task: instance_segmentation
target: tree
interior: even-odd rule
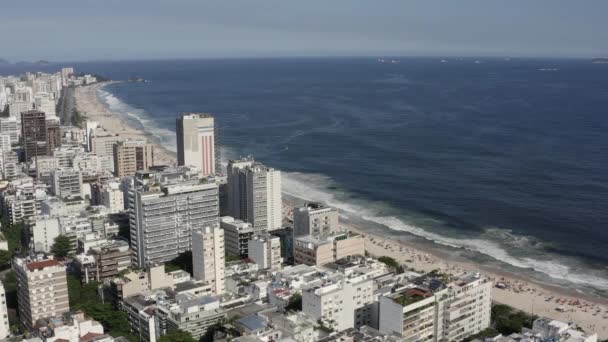
[[[393,258],[388,256],[382,256],[378,258],[378,262],[379,261],[385,264],[388,268],[394,272],[399,273],[403,273],[404,271],[403,267]]]
[[[71,249],[71,243],[70,238],[64,235],[60,235],[55,238],[54,243],[51,248],[51,252],[55,257],[60,258],[64,258],[70,253]]]
[[[160,337],[159,342],[197,342],[197,340],[193,338],[191,334],[182,330],[176,329],[178,330],[172,330],[170,331],[166,334]]]
[[[23,223],[9,224],[8,220],[2,219],[2,231],[7,241],[9,250],[10,252],[20,251],[22,248],[22,240],[24,224]]]
[[[0,250],[0,269],[4,269],[10,267],[11,257],[12,259],[12,254],[10,251],[4,250]]]
[[[507,305],[501,304],[492,305],[491,316],[492,324],[495,331],[506,336],[507,336],[513,333],[520,333],[523,327],[531,328],[536,316],[530,315],[518,310],[516,310]]]
[[[302,298],[301,294],[297,293],[293,295],[292,295],[288,303],[285,308],[285,310],[290,311],[301,311],[302,309]]]
[[[108,334],[115,337],[122,336],[126,337],[130,341],[138,341],[137,337],[131,334],[126,312],[120,310],[116,310],[112,303],[101,303],[97,290],[101,283],[93,281],[87,284],[81,285],[79,277],[70,273],[67,277],[69,301],[71,309],[84,311],[88,316],[101,323]]]

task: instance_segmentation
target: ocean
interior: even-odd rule
[[[608,296],[608,95],[608,65],[591,64],[589,60],[451,58],[392,58],[383,63],[374,58],[239,59],[72,63],[80,71],[98,73],[119,81],[133,76],[146,78],[146,83],[117,83],[106,87],[99,95],[111,108],[154,135],[166,147],[175,151],[175,118],[183,112],[210,112],[217,118],[223,159],[248,155],[283,171],[284,192],[298,197],[323,201],[342,210],[344,217],[366,219],[372,229],[454,256],[551,284]]]

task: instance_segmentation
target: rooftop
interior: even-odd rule
[[[47,259],[49,260],[45,260],[36,262],[27,263],[26,266],[30,272],[35,270],[42,269],[49,267],[62,265],[59,261],[52,259]]]
[[[407,289],[403,292],[393,297],[393,301],[403,306],[407,306],[415,303],[430,297],[434,294],[430,290],[419,288],[410,288],[412,289]]]

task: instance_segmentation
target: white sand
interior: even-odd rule
[[[83,86],[75,88],[75,99],[77,110],[85,116],[87,120],[95,121],[108,131],[112,133],[121,135],[127,139],[142,139],[152,143],[154,142],[148,134],[129,126],[127,122],[111,111],[100,101],[97,95],[99,89],[104,86],[112,82],[105,83],[99,83],[88,86]],[[176,164],[176,157],[174,153],[155,143],[154,149],[154,165],[172,165]]]

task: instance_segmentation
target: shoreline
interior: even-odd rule
[[[360,233],[365,236],[365,250],[372,256],[391,256],[400,263],[417,270],[428,271],[439,269],[449,273],[458,273],[464,270],[475,272],[480,271],[492,278],[507,285],[506,289],[493,288],[492,297],[493,302],[506,304],[522,311],[563,321],[573,321],[586,330],[596,332],[600,339],[608,338],[608,299],[596,297],[565,288],[537,282],[509,272],[501,272],[473,261],[459,260],[452,260],[450,256],[437,250],[423,250],[413,242],[395,239],[364,227],[371,224],[362,219],[345,219],[341,216],[340,220],[342,228]],[[158,138],[134,125],[121,115],[113,112],[101,100],[98,95],[98,90],[110,84],[118,83],[114,81],[76,88],[74,94],[75,106],[88,119],[97,122],[108,131],[132,139],[144,139],[154,145],[154,165],[176,165],[176,154],[161,145]],[[283,214],[289,214],[294,205],[306,200],[283,193]],[[567,311],[561,313],[555,309],[562,307]]]
[[[111,81],[107,82],[102,82],[87,86],[76,87],[73,94],[75,103],[75,108],[84,116],[85,120],[90,120],[96,122],[110,133],[119,135],[131,140],[145,140],[154,145],[153,158],[153,165],[175,165],[177,161],[176,153],[169,150],[160,144],[158,138],[149,133],[142,130],[138,127],[135,127],[130,121],[118,114],[111,111],[106,104],[102,103],[98,95],[98,90],[102,89],[106,86],[111,84],[120,83],[120,81]]]

